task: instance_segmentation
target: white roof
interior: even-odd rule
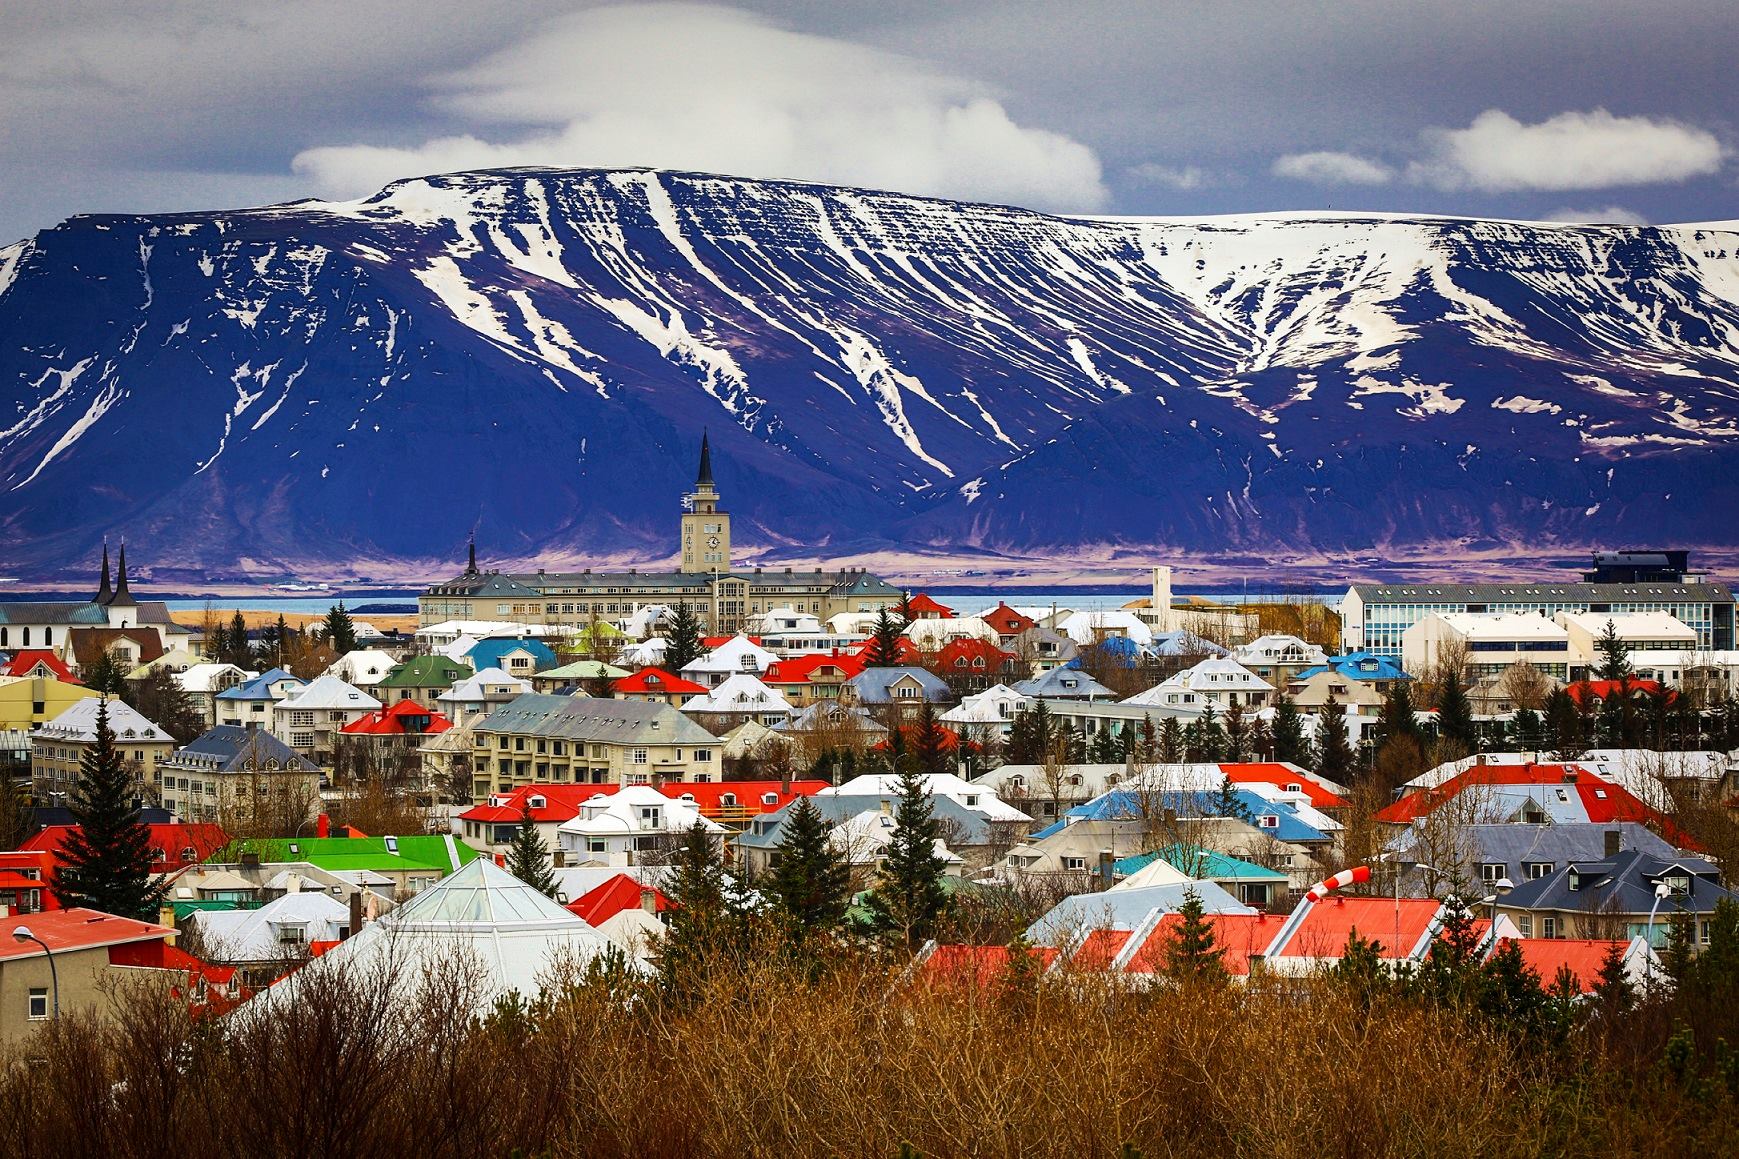
[[[965,697],[960,704],[942,714],[939,719],[950,724],[996,724],[1009,723],[1013,716],[1003,715],[1001,705],[1024,705],[1029,699],[1006,685],[999,684],[982,692]]]
[[[257,675],[231,663],[195,663],[174,676],[183,691],[194,693],[213,692],[216,681],[226,673],[240,677],[235,683],[240,683]]]
[[[106,702],[108,710],[108,726],[120,744],[132,741],[171,741],[170,735],[123,701],[92,696],[79,699],[31,735],[74,741],[95,741],[98,707]]]
[[[631,615],[621,621],[620,625],[627,635],[638,638],[648,635],[659,622],[674,615],[674,609],[668,604],[654,603],[638,606]]]
[[[1608,613],[1566,611],[1557,613],[1559,623],[1570,623],[1597,637],[1603,634],[1609,620],[1621,639],[1676,639],[1694,645],[1697,639],[1696,631],[1671,614],[1663,611]]]
[[[254,910],[214,911],[196,911],[190,916],[210,956],[220,961],[233,962],[278,960],[289,956],[279,938],[279,929],[285,925],[303,927],[303,942],[336,940],[341,937],[349,916],[348,905],[320,891],[288,893]]]
[[[947,797],[963,807],[976,811],[993,821],[1029,821],[1028,815],[1002,801],[991,787],[966,781],[954,774],[938,773],[919,775],[929,795]],[[893,798],[900,794],[899,777],[891,774],[866,774],[852,779],[841,785],[820,790],[815,796],[874,796]]]
[[[1315,666],[1326,664],[1328,657],[1322,649],[1295,636],[1286,634],[1266,634],[1234,649],[1232,653],[1233,658],[1241,661],[1263,663],[1285,662],[1289,663],[1300,662]]]
[[[878,617],[874,612],[841,612],[828,619],[827,624],[834,633],[846,636],[868,636],[872,632]]]
[[[667,639],[655,636],[637,644],[628,645],[621,651],[618,658],[621,665],[636,669],[648,667],[658,667],[662,665],[667,647]]]
[[[325,670],[325,674],[336,677],[358,687],[373,686],[386,677],[399,662],[385,651],[369,649],[358,649],[350,652],[337,660]]]
[[[787,605],[769,609],[754,619],[757,628],[754,634],[759,635],[794,633],[820,634],[824,628],[818,616]]]
[[[682,711],[694,713],[782,713],[788,715],[794,711],[793,706],[782,695],[765,684],[756,676],[745,673],[738,673],[727,678],[719,685],[706,694],[692,696],[682,706]]]
[[[1143,646],[1153,643],[1153,629],[1133,612],[1122,610],[1076,611],[1059,620],[1058,629],[1079,645],[1089,645],[1102,635],[1122,635]]]
[[[476,702],[483,701],[487,695],[514,694],[533,691],[530,682],[514,677],[497,667],[490,667],[482,670],[456,683],[450,690],[435,697],[436,701],[453,703]]]
[[[1552,620],[1541,616],[1522,613],[1434,613],[1437,617],[1459,634],[1469,639],[1502,640],[1563,640],[1566,636],[1564,629]]]
[[[1160,684],[1125,700],[1125,704],[1164,704],[1167,693],[1181,689],[1196,692],[1237,691],[1272,691],[1273,686],[1230,657],[1210,657],[1168,678]]]
[[[415,634],[419,637],[451,636],[456,634],[473,636],[478,638],[527,636],[540,637],[555,634],[552,629],[540,625],[506,621],[484,621],[450,620],[419,629]]]
[[[371,711],[381,707],[381,701],[335,676],[323,675],[277,704],[277,710],[348,710]]]
[[[919,619],[905,625],[902,632],[920,651],[936,651],[952,640],[966,638],[997,644],[1001,637],[988,625],[976,617],[953,619]]]
[[[767,667],[779,659],[775,654],[756,645],[742,634],[738,634],[684,667],[683,672],[746,672],[752,667],[755,672],[764,672]]]
[[[624,786],[613,794],[598,796],[584,803],[576,816],[558,827],[560,832],[586,836],[621,836],[635,834],[685,833],[697,824],[709,832],[723,832],[723,827],[705,817],[690,803],[668,797],[650,786]],[[640,808],[660,806],[660,824],[654,827],[641,820]]]
[[[479,637],[468,634],[461,634],[449,643],[433,649],[434,654],[440,655],[446,658],[463,662],[468,654],[480,642]]]
[[[830,846],[845,855],[850,862],[861,865],[873,863],[890,842],[898,827],[893,815],[876,810],[866,810],[845,819],[833,826],[829,833],[828,840]],[[941,837],[933,840],[933,851],[946,863],[957,864],[964,860],[948,848]]]
[[[1107,892],[1120,890],[1137,889],[1155,885],[1187,884],[1195,880],[1163,857],[1155,857],[1152,861],[1134,873],[1113,884]]]

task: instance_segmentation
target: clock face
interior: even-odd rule
[[[709,547],[718,547],[720,542],[719,538],[716,536],[712,536],[707,541]]]

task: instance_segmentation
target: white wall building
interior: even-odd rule
[[[595,863],[612,866],[634,865],[649,859],[663,861],[679,839],[697,824],[720,841],[725,831],[721,825],[702,816],[696,804],[668,797],[650,786],[628,785],[609,795],[601,795],[583,804],[578,815],[560,826],[557,834],[568,866]]]

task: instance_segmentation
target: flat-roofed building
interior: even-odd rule
[[[1452,657],[1462,663],[1464,680],[1476,680],[1502,672],[1523,659],[1542,673],[1560,680],[1567,679],[1572,653],[1568,635],[1558,623],[1540,615],[1508,612],[1486,613],[1433,612],[1403,632],[1402,665],[1411,675],[1424,676]]]
[[[1599,643],[1609,624],[1628,651],[1630,662],[1639,678],[1667,680],[1669,674],[1683,669],[1681,658],[1685,652],[1695,652],[1699,647],[1697,633],[1691,627],[1665,611],[1622,613],[1582,613],[1560,612],[1554,618],[1568,635],[1571,652],[1572,679],[1585,679],[1603,662]]]

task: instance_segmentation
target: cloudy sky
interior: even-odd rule
[[[498,164],[649,165],[850,183],[1073,212],[1192,214],[1324,207],[1606,221],[1689,221],[1739,218],[1739,86],[1732,81],[1739,31],[1733,0],[1082,0],[746,0],[733,6],[526,0],[3,0],[0,4],[0,243],[80,213],[222,208],[315,196],[358,197],[397,177]]]

